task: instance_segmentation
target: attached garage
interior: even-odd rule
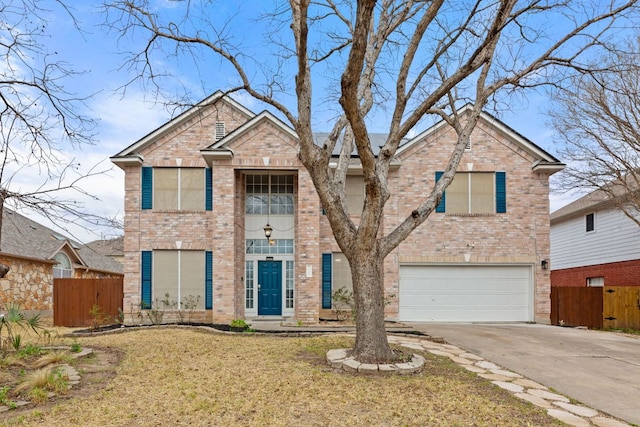
[[[399,320],[404,321],[440,321],[463,322],[500,321],[533,321],[533,284],[531,266],[522,265],[508,266],[483,266],[466,264],[462,265],[400,265]]]

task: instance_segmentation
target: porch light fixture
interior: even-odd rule
[[[547,270],[549,267],[549,263],[547,259],[543,259],[541,262],[541,267],[543,270]]]
[[[269,224],[268,222],[264,228],[263,228],[265,235],[265,237],[269,240],[271,240],[271,236],[273,229]]]

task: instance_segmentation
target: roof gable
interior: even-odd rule
[[[242,136],[255,129],[266,124],[272,125],[285,134],[291,137],[291,141],[298,141],[298,136],[294,129],[283,122],[270,112],[265,110],[252,118],[228,134],[223,138],[206,148],[200,151],[202,155],[210,166],[212,160],[230,158],[234,156],[234,143],[243,137]]]
[[[142,164],[143,159],[139,152],[145,148],[190,120],[207,111],[215,107],[215,103],[224,102],[230,105],[234,109],[244,115],[248,120],[256,115],[239,103],[226,95],[220,91],[216,91],[215,93],[156,129],[115,155],[111,157],[111,161],[117,165],[136,164]]]
[[[233,143],[244,135],[266,121],[275,126],[294,140],[299,139],[294,129],[266,110],[256,115],[220,91],[216,91],[214,94],[142,138],[111,158],[112,162],[121,167],[128,165],[143,165],[144,159],[140,151],[162,138],[194,117],[215,106],[216,102],[223,101],[231,105],[234,110],[242,113],[248,119],[222,138],[199,152],[210,167],[214,160],[228,160],[234,156]],[[524,152],[530,155],[533,160],[531,167],[534,172],[552,174],[564,169],[565,165],[552,155],[495,117],[483,111],[479,119],[481,124],[504,135],[511,142]],[[400,146],[394,156],[396,164],[405,155],[409,155],[412,149],[428,141],[440,131],[447,128],[447,122],[442,120]],[[376,134],[374,147],[376,152],[382,142],[386,140],[386,135]],[[472,106],[468,103],[456,113],[460,115],[470,114]],[[322,138],[321,134],[314,134],[314,140],[317,144]]]
[[[228,147],[230,144],[242,135],[266,121],[270,122],[293,138],[297,140],[298,136],[294,129],[283,122],[271,113],[265,110],[251,119],[241,126],[230,133],[220,140],[210,146],[206,149],[219,149]]]
[[[483,111],[480,115],[479,121],[483,124],[503,134],[519,147],[532,156],[535,160],[531,167],[538,171],[546,171],[553,173],[563,169],[565,165],[552,155],[492,115]],[[406,143],[399,147],[395,156],[400,156],[404,153],[409,151],[413,147],[425,141],[447,126],[446,122],[442,120],[432,126],[416,136]],[[466,105],[458,111],[458,115],[464,115],[470,113],[471,105]]]

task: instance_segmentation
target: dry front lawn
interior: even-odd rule
[[[116,372],[99,385],[95,376],[87,376],[94,386],[81,383],[78,392],[86,388],[87,392],[64,398],[52,404],[0,419],[0,425],[68,426],[536,426],[559,425],[542,410],[522,401],[444,358],[423,354],[427,359],[425,372],[409,376],[369,377],[334,372],[325,363],[324,356],[327,349],[351,347],[352,339],[345,336],[302,337],[296,338],[265,335],[209,333],[181,327],[138,330],[124,333],[77,339],[82,346],[119,352],[123,356]]]

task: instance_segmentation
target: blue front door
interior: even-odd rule
[[[258,315],[281,315],[282,311],[282,261],[276,261],[268,260],[266,261],[258,261]]]

